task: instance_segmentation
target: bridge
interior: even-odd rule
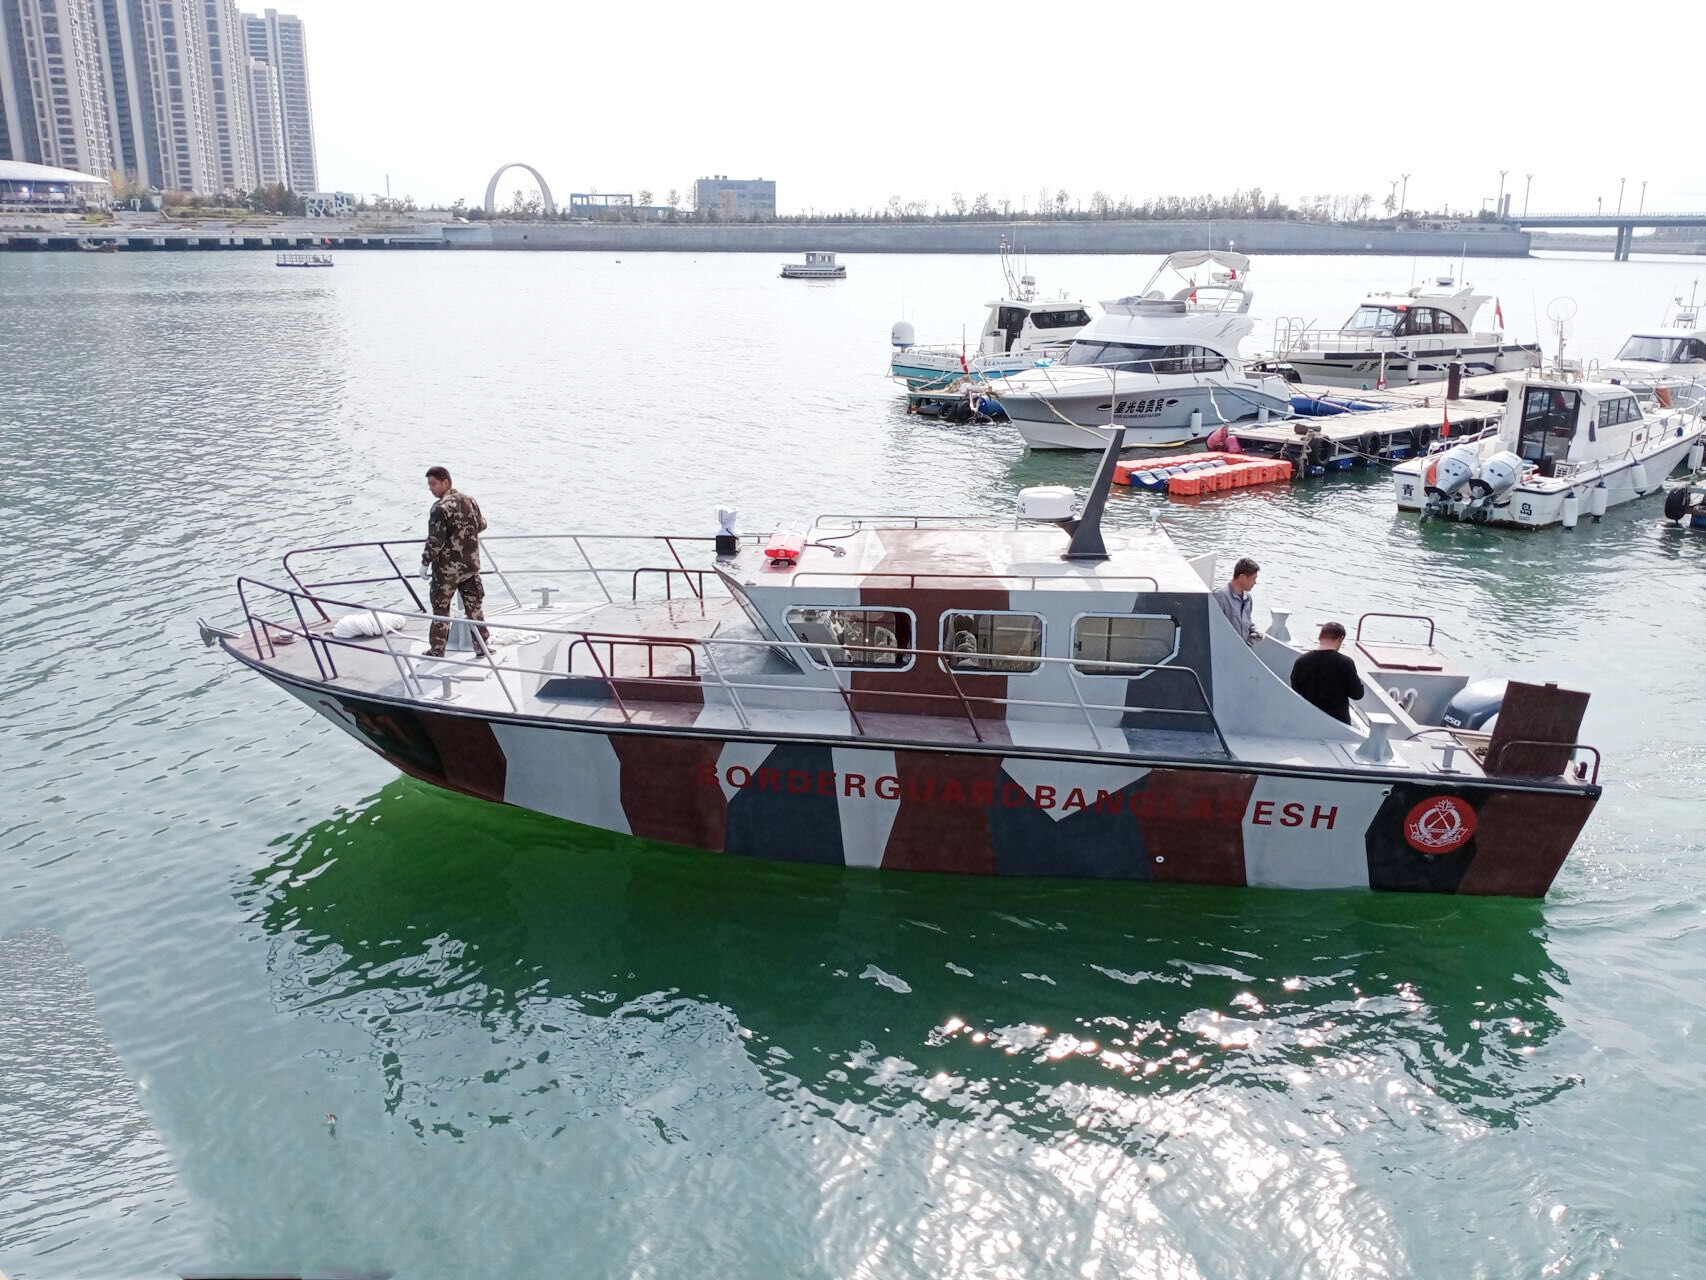
[[[1592,213],[1558,213],[1516,217],[1510,220],[1525,230],[1576,228],[1610,228],[1615,230],[1614,260],[1625,262],[1629,257],[1636,228],[1693,227],[1706,228],[1706,213]]]

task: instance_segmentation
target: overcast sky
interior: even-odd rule
[[[1695,3],[1368,5],[1185,3],[1008,4],[1000,0],[884,0],[853,6],[624,0],[283,0],[306,23],[321,183],[328,190],[412,195],[420,202],[477,201],[499,164],[525,160],[540,170],[560,202],[572,191],[689,193],[698,175],[774,178],[781,213],[880,208],[893,196],[947,206],[954,192],[1035,208],[1042,188],[1086,205],[1097,190],[1117,199],[1261,188],[1292,203],[1326,193],[1373,196],[1377,207],[1407,171],[1410,208],[1476,210],[1505,183],[1519,214],[1532,171],[1531,211],[1613,209],[1624,177],[1623,206],[1659,209],[1706,209],[1706,173],[1700,166],[1697,59],[1706,31],[1706,5]],[[499,185],[503,197],[532,182],[517,169]]]

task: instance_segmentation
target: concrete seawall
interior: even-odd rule
[[[0,251],[70,251],[108,245],[122,252],[336,249],[482,249],[603,252],[754,252],[794,258],[809,248],[846,253],[994,253],[1003,237],[1025,254],[1161,254],[1182,250],[1231,247],[1254,254],[1365,254],[1523,257],[1531,251],[1531,236],[1517,229],[1495,224],[1369,226],[1287,221],[1116,221],[985,223],[658,223],[472,222],[441,224],[421,219],[407,222],[281,220],[267,225],[213,221],[174,224],[125,220],[101,225],[55,220],[45,225],[0,225]]]
[[[1279,254],[1465,254],[1469,256],[1527,256],[1530,235],[1514,228],[1468,223],[1457,229],[1376,227],[1307,222],[1218,220],[1214,221],[1104,221],[1012,223],[835,223],[801,224],[593,223],[589,224],[492,222],[447,226],[443,233],[452,247],[539,250],[799,253],[808,248],[849,253],[991,253],[1003,236],[1027,254],[1165,253],[1189,249],[1234,247],[1241,252]]]

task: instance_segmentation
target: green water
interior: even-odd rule
[[[420,787],[196,641],[193,618],[230,616],[237,572],[268,572],[289,545],[419,533],[425,465],[444,461],[502,531],[708,529],[716,504],[736,501],[749,527],[798,510],[1004,510],[1018,486],[1086,481],[1089,459],[1025,457],[1008,431],[908,420],[882,376],[888,324],[904,311],[950,332],[995,288],[989,262],[867,258],[839,285],[782,288],[768,258],[349,254],[330,272],[277,272],[263,256],[0,258],[0,432],[14,535],[0,643],[0,939],[50,928],[86,973],[100,1032],[134,1087],[123,1101],[91,1080],[0,1082],[0,1271],[16,1278],[271,1270],[644,1277],[1694,1275],[1706,1255],[1700,1019],[1703,943],[1699,623],[1706,600],[1706,542],[1628,508],[1574,534],[1524,535],[1398,520],[1379,481],[1361,479],[1167,509],[1182,547],[1262,559],[1261,601],[1307,619],[1381,609],[1430,612],[1472,671],[1553,679],[1594,692],[1585,736],[1606,751],[1606,797],[1543,903],[896,876],[735,860],[650,846]],[[1583,301],[1580,346],[1605,351],[1674,291],[1677,263],[1477,263],[1476,281],[1511,299],[1569,293]],[[1407,261],[1258,262],[1273,314],[1347,313],[1359,289],[1405,282]],[[1066,258],[1032,263],[1044,283],[1112,297],[1149,264]],[[0,1012],[8,1052],[42,1008]],[[152,1144],[93,1140],[136,1114]],[[1111,519],[1146,521],[1155,504],[1120,494]]]

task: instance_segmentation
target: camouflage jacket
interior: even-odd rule
[[[428,532],[423,558],[436,574],[458,580],[481,571],[478,535],[488,527],[476,500],[452,488],[434,502],[430,510]]]

